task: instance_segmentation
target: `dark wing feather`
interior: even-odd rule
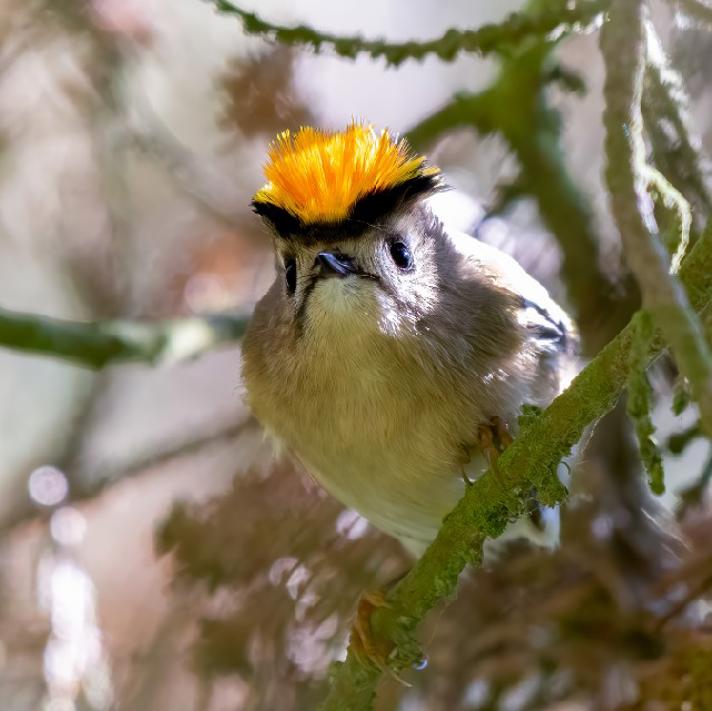
[[[571,344],[571,336],[570,329],[562,318],[553,315],[544,307],[526,298],[522,298],[523,320],[526,328],[545,350],[558,351],[564,353],[569,351]]]

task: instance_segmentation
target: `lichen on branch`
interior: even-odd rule
[[[600,44],[606,67],[604,123],[606,132],[605,147],[606,161],[605,178],[610,198],[611,210],[622,240],[627,261],[640,286],[644,303],[670,346],[679,368],[689,381],[692,394],[700,409],[703,429],[712,437],[712,351],[704,336],[699,316],[691,308],[687,297],[676,276],[670,273],[669,256],[659,238],[652,216],[644,213],[642,206],[646,204],[645,155],[641,101],[646,60],[644,31],[646,18],[646,8],[642,0],[613,0],[607,21],[602,28]]]
[[[662,456],[654,437],[655,429],[651,416],[653,391],[646,373],[648,348],[654,332],[653,320],[647,311],[639,311],[634,318],[636,336],[631,349],[630,370],[628,381],[628,392],[627,411],[633,422],[639,445],[641,460],[648,475],[650,488],[657,496],[665,492],[665,482]]]

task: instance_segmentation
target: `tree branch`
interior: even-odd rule
[[[641,96],[645,66],[644,8],[643,0],[613,0],[608,19],[601,32],[601,48],[606,66],[604,125],[606,132],[605,150],[607,159],[605,174],[613,216],[620,232],[628,262],[641,288],[645,305],[650,311],[670,346],[682,373],[688,378],[693,396],[699,405],[703,430],[712,437],[712,352],[704,337],[699,316],[692,309],[678,279],[669,272],[669,257],[658,236],[652,215],[642,213],[647,197],[645,193],[645,149],[642,132]]]
[[[228,0],[211,0],[219,12],[234,15],[241,19],[246,33],[271,38],[283,44],[309,46],[318,52],[324,45],[328,46],[338,55],[353,59],[360,53],[365,53],[374,58],[383,57],[387,64],[396,66],[408,59],[420,60],[431,54],[445,61],[452,61],[461,52],[469,52],[483,55],[504,50],[530,37],[542,37],[581,24],[587,24],[608,7],[610,0],[583,0],[573,3],[569,0],[548,0],[543,8],[537,12],[527,13],[512,13],[500,24],[488,24],[473,30],[448,29],[440,38],[423,42],[389,43],[383,40],[368,40],[358,36],[344,37],[318,31],[304,25],[289,27],[267,22],[255,14],[241,8]]]
[[[472,484],[454,510],[446,517],[436,539],[412,569],[388,594],[388,605],[375,611],[371,620],[374,632],[393,641],[396,646],[391,663],[395,670],[406,668],[421,657],[414,635],[417,627],[429,610],[453,593],[460,573],[467,564],[481,565],[483,544],[487,538],[500,535],[507,523],[523,512],[532,487],[536,488],[541,501],[549,506],[561,502],[567,493],[556,476],[557,465],[576,443],[586,427],[595,422],[613,407],[626,385],[632,348],[640,345],[640,335],[632,322],[597,355],[562,394],[539,416],[527,422],[519,435],[498,459],[497,472],[490,470]],[[361,660],[350,646],[346,660],[332,667],[330,692],[322,707],[323,711],[362,711],[372,708],[382,671]],[[700,311],[712,303],[712,231],[708,231],[692,248],[679,273],[694,307]],[[647,347],[648,364],[662,351],[663,342],[657,332]]]
[[[19,313],[0,308],[0,346],[20,351],[64,358],[93,369],[99,369],[111,364],[126,361],[143,361],[154,365],[181,361],[197,357],[221,344],[237,341],[244,334],[248,320],[246,316],[219,314],[151,322],[126,321],[122,320],[79,322],[51,318],[39,315]]]
[[[701,210],[702,214],[709,215],[712,210],[712,193],[710,186],[712,174],[709,162],[701,156],[701,142],[694,130],[689,112],[689,98],[680,76],[670,65],[652,23],[647,22],[646,29],[647,59],[642,107],[645,128],[651,143],[653,161],[666,177]],[[670,135],[669,125],[674,128],[674,137]]]

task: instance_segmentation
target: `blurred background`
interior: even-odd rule
[[[360,592],[385,584],[411,565],[401,548],[325,495],[286,459],[277,459],[242,403],[239,344],[227,343],[187,362],[115,365],[96,372],[59,360],[0,350],[0,707],[7,711],[94,709],[162,710],[313,709],[325,693],[328,663],[344,654],[350,617]],[[244,34],[239,21],[202,0],[4,0],[0,7],[0,306],[67,319],[153,319],[221,312],[247,315],[274,277],[269,238],[249,208],[268,143],[277,131],[306,124],[338,129],[356,116],[404,134],[461,90],[481,91],[497,78],[497,61],[464,54],[449,64],[432,57],[391,67],[361,54],[356,61],[283,46]],[[705,620],[705,603],[681,604],[712,582],[710,506],[695,485],[709,461],[710,444],[696,435],[694,407],[673,415],[674,369],[662,362],[652,375],[657,397],[654,418],[665,456],[667,490],[655,500],[647,491],[623,408],[604,420],[578,458],[575,496],[564,515],[562,548],[552,553],[513,543],[484,571],[465,574],[457,601],[432,616],[422,637],[430,659],[429,670],[384,682],[378,708],[408,711],[466,709],[712,708],[712,695],[695,697],[696,683],[712,674],[712,643],[688,619]],[[464,130],[437,137],[428,150],[454,188],[434,204],[445,221],[511,252],[566,305],[559,248],[530,197],[501,206],[501,188],[516,174],[516,161],[501,138]],[[602,266],[632,313],[634,303],[601,183],[603,69],[595,27],[562,41],[556,57],[585,81],[585,94],[552,88],[547,97],[561,114],[565,162],[591,206]],[[357,3],[265,0],[244,5],[272,21],[396,41],[433,38],[451,27],[476,27],[522,8],[520,1],[361,0]],[[712,146],[712,40],[661,4],[655,7],[655,25],[690,94],[691,121],[708,154]],[[650,626],[661,597],[681,603],[673,621]],[[606,341],[624,321],[602,307],[596,326]],[[686,664],[692,649],[701,666]]]

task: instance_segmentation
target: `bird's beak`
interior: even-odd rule
[[[345,277],[349,275],[359,273],[354,264],[353,259],[341,253],[326,251],[322,251],[316,255],[316,263],[319,267],[319,276],[327,278],[330,277]]]

